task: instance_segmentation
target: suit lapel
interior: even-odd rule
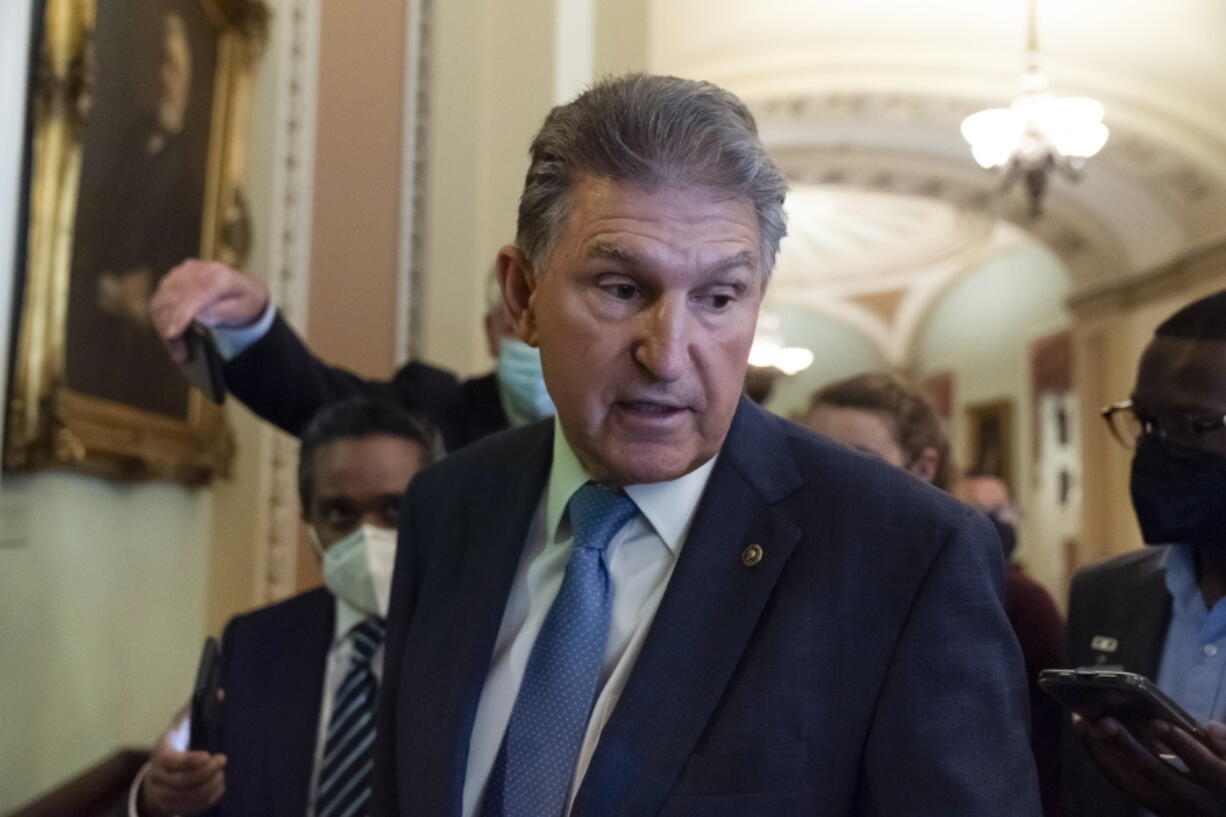
[[[281,638],[275,641],[278,678],[275,695],[270,702],[268,722],[272,753],[268,760],[270,775],[268,791],[273,792],[273,813],[281,817],[298,817],[305,813],[319,725],[319,719],[327,654],[333,638],[335,626],[335,598],[322,589],[312,601],[308,613],[284,631]]]
[[[1145,562],[1144,567],[1120,596],[1128,601],[1120,607],[1122,617],[1117,660],[1126,670],[1144,675],[1152,680],[1156,680],[1171,613],[1171,599],[1165,583],[1165,568],[1167,557],[1166,553]]]
[[[753,634],[760,615],[800,535],[800,530],[770,506],[800,485],[782,432],[753,405],[743,401],[698,509],[693,524],[650,631],[620,699],[603,732],[571,815],[654,814],[695,746]],[[761,549],[761,560],[749,566],[743,558],[754,544]]]
[[[1138,564],[1131,573],[1120,577],[1116,585],[1110,586],[1108,594],[1092,599],[1098,608],[1108,613],[1088,616],[1093,622],[1093,632],[1081,634],[1091,639],[1089,643],[1076,645],[1077,655],[1092,654],[1098,666],[1117,665],[1126,671],[1138,673],[1156,681],[1162,652],[1171,615],[1171,599],[1165,583],[1166,555],[1155,552]],[[1075,748],[1065,753],[1075,760],[1064,773],[1070,775],[1082,806],[1094,805],[1093,815],[1127,817],[1140,814],[1136,803],[1109,783],[1095,767],[1081,749],[1067,726],[1063,739]]]
[[[430,775],[447,782],[447,790],[434,790],[441,801],[423,803],[421,813],[460,815],[472,727],[509,595],[529,528],[541,495],[551,459],[552,423],[542,425],[543,433],[531,437],[528,445],[489,469],[475,489],[482,499],[473,503],[464,536],[464,562],[455,607],[457,611],[446,639],[449,665],[458,668],[451,682],[437,684],[429,698],[430,711],[421,710],[423,722],[457,724],[454,734],[430,737],[430,753],[415,759],[430,768]],[[417,769],[413,777],[423,777]]]

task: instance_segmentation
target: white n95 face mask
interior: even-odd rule
[[[364,524],[349,535],[331,545],[325,552],[320,545],[318,537],[313,527],[309,531],[311,542],[322,557],[324,581],[329,590],[355,608],[368,614],[386,618],[395,558],[397,531]]]

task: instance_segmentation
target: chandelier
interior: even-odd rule
[[[786,345],[780,317],[772,312],[763,311],[760,315],[758,325],[749,355],[749,365],[760,368],[775,368],[787,376],[796,374],[810,366],[815,359],[812,351],[803,347],[790,347]]]
[[[1050,174],[1057,172],[1072,181],[1077,180],[1085,161],[1099,152],[1110,134],[1103,122],[1104,108],[1098,101],[1088,98],[1059,98],[1050,93],[1048,75],[1039,67],[1035,0],[1028,0],[1026,63],[1019,81],[1019,92],[1009,108],[994,108],[973,113],[962,122],[961,132],[971,147],[975,161],[984,168],[999,170],[1002,176],[1001,190],[1007,189],[1019,181],[1024,185],[1032,216],[1038,216]]]

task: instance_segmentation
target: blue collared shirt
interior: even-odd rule
[[[1210,610],[1197,583],[1194,551],[1188,545],[1175,545],[1170,548],[1166,562],[1165,581],[1172,600],[1172,613],[1163,648],[1157,681],[1158,687],[1201,723],[1211,720],[1226,721],[1226,598],[1219,600]]]

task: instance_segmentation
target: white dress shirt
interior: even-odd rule
[[[348,637],[352,628],[367,618],[368,614],[358,610],[337,596],[336,601],[336,625],[332,642],[327,655],[319,720],[307,805],[307,817],[314,817],[320,767],[324,752],[329,722],[337,693],[348,670],[353,652],[352,640]],[[381,683],[385,645],[381,643],[372,654],[370,668],[377,682]]]
[[[306,817],[314,817],[319,772],[325,746],[329,720],[337,693],[349,666],[353,651],[352,642],[347,636],[354,627],[368,616],[339,598],[336,598],[335,626],[331,645],[328,651],[324,670],[323,691],[319,713],[319,720],[308,793]],[[167,739],[171,746],[178,751],[186,751],[190,725],[190,715],[181,719],[169,732]],[[129,792],[128,805],[128,817],[139,817],[137,805],[140,786],[151,765],[147,762],[135,779]],[[381,682],[383,665],[384,647],[381,643],[372,655],[371,668],[377,680]]]
[[[549,477],[530,526],[505,611],[474,721],[463,794],[463,817],[477,817],[482,797],[523,679],[529,655],[549,609],[558,593],[574,542],[565,510],[571,496],[591,479],[571,449],[555,419],[553,457]],[[715,457],[694,471],[670,482],[628,486],[624,489],[639,511],[611,540],[605,555],[614,590],[609,632],[594,705],[576,765],[567,807],[568,812],[589,764],[603,728],[614,709],[635,662],[661,600],[715,462]]]

